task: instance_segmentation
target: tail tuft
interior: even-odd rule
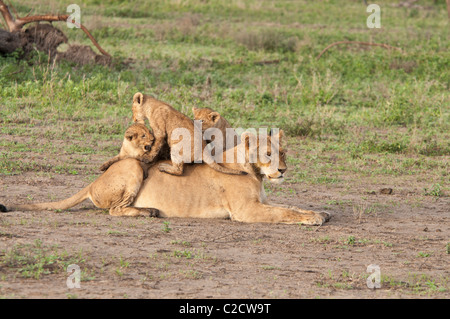
[[[0,212],[8,212],[8,210],[4,205],[0,204]]]

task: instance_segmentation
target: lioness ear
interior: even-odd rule
[[[279,129],[278,132],[278,138],[280,138],[284,137],[284,131],[281,129]],[[275,131],[271,129],[270,128],[269,136],[275,136]]]
[[[216,123],[220,118],[220,114],[216,112],[212,112],[208,115],[210,119],[213,123]]]
[[[140,105],[144,102],[143,101],[144,97],[142,93],[138,92],[133,96],[133,103],[136,103]]]
[[[244,143],[245,147],[248,149],[249,149],[251,145],[255,144],[256,140],[256,136],[253,134],[249,132],[243,132],[241,136],[241,142]]]

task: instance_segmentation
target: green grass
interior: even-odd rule
[[[430,278],[432,277],[426,274],[422,274],[410,273],[407,279],[399,279],[389,275],[381,275],[381,283],[382,287],[386,287],[394,289],[400,289],[405,292],[415,295],[432,295],[448,291],[448,277]]]
[[[65,251],[60,252],[57,246],[52,246],[44,245],[40,239],[31,244],[17,244],[10,248],[4,250],[0,256],[0,266],[5,268],[5,270],[12,270],[21,277],[39,279],[46,275],[64,272],[70,264],[75,264],[82,266],[86,260],[81,251],[76,254],[70,254]],[[86,274],[86,273],[82,273],[82,281]]]
[[[168,226],[170,226],[170,222],[168,221],[164,221],[163,224],[162,228],[161,226],[161,231],[167,233],[168,233],[173,229]]]

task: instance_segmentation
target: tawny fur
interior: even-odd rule
[[[139,161],[135,159],[140,157],[149,150],[154,139],[153,135],[150,132],[144,125],[138,124],[133,124],[126,132],[120,154],[113,159],[104,164],[110,166],[98,179],[86,187],[70,198],[57,202],[18,205],[14,205],[6,207],[0,204],[0,211],[20,211],[43,210],[63,210],[73,207],[89,198],[98,208],[109,209],[110,215],[117,216],[157,216],[158,210],[151,208],[136,208],[131,206],[141,186],[148,169],[152,165],[144,165]],[[135,157],[119,160],[127,156]]]
[[[141,124],[134,124],[126,130],[125,134],[119,154],[114,157],[103,164],[100,168],[101,171],[105,171],[113,164],[121,160],[128,158],[134,158],[142,162],[143,155],[147,153],[151,148],[154,142],[154,136],[145,125]],[[142,163],[145,175],[147,166],[145,163]]]
[[[150,166],[148,179],[142,185],[142,169],[137,160],[133,159],[126,159],[118,162],[113,165],[93,183],[71,198],[61,201],[58,205],[48,206],[53,203],[28,205],[27,210],[64,209],[71,207],[83,199],[89,198],[99,207],[104,208],[110,206],[119,207],[118,211],[110,208],[110,214],[135,215],[150,210],[145,207],[155,207],[151,209],[159,212],[160,217],[220,218],[230,218],[236,221],[253,223],[257,222],[320,225],[329,220],[330,214],[305,210],[295,207],[275,206],[268,203],[264,194],[263,177],[267,177],[269,181],[274,182],[282,180],[286,167],[284,152],[282,148],[278,147],[280,155],[279,166],[275,169],[269,169],[270,163],[263,164],[259,161],[252,163],[247,162],[251,154],[259,153],[261,148],[268,150],[272,144],[270,137],[266,144],[258,142],[252,146],[251,135],[243,135],[242,142],[245,148],[246,162],[241,164],[236,163],[226,164],[227,166],[246,170],[248,175],[233,176],[220,173],[203,164],[187,165],[185,175],[177,177],[160,172],[155,165]],[[140,188],[131,207],[118,206],[116,203],[128,202],[133,196],[127,195]],[[240,149],[235,148],[226,151],[236,155]],[[23,211],[24,205],[12,207]],[[282,131],[278,138],[281,146]],[[6,210],[4,206],[0,205],[0,210]],[[169,161],[160,161],[157,163],[166,163]]]
[[[202,121],[202,131],[204,132],[210,128],[216,128],[220,130],[222,134],[222,152],[237,145],[237,138],[235,138],[236,133],[227,120],[217,112],[209,108],[199,108],[193,107],[192,109],[194,116],[194,120]],[[207,144],[215,141],[217,137],[212,136],[211,140],[207,140]],[[226,133],[228,128],[228,134]],[[231,135],[230,133],[235,133]],[[215,149],[212,150],[215,151]],[[211,154],[214,155],[214,153]]]
[[[278,168],[270,169],[270,163],[263,164],[259,161],[252,163],[248,162],[250,154],[258,153],[261,147],[268,150],[271,143],[270,136],[266,145],[259,143],[252,145],[245,134],[242,143],[245,147],[246,159],[245,163],[228,163],[223,165],[236,169],[244,169],[249,175],[234,176],[219,173],[204,164],[197,164],[186,166],[184,175],[179,177],[162,173],[154,166],[149,169],[149,176],[143,185],[135,201],[134,206],[139,207],[154,207],[159,209],[161,217],[217,218],[230,218],[236,221],[254,223],[258,222],[269,223],[276,223],[320,225],[330,219],[329,213],[316,212],[295,207],[277,206],[268,203],[264,193],[263,178],[265,177],[271,182],[277,183],[283,180],[284,173],[286,169],[285,157],[283,149],[279,147],[280,158]],[[240,151],[237,145],[235,148],[226,151],[236,155]],[[278,137],[281,141],[282,131]]]
[[[188,117],[171,106],[150,96],[138,92],[134,95],[132,108],[133,112],[133,122],[144,124],[147,118],[155,136],[155,142],[150,153],[144,155],[144,162],[152,162],[158,155],[163,145],[167,143],[171,150],[174,145],[181,140],[171,140],[172,132],[177,129],[182,128],[189,130],[191,138],[191,146],[190,163],[201,160],[215,170],[222,173],[238,175],[245,174],[244,172],[237,170],[228,168],[220,165],[215,162],[211,155],[203,151],[206,146],[206,141],[202,140],[201,152],[198,152],[200,158],[195,158],[194,122]],[[160,171],[174,175],[183,175],[184,163],[176,163],[173,153],[171,155],[172,164],[164,163],[158,166]],[[201,136],[202,132],[195,132]]]

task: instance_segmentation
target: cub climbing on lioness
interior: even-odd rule
[[[204,152],[206,145],[206,141],[201,138],[201,149],[196,151],[195,144],[195,135],[202,136],[202,132],[194,126],[194,121],[171,106],[150,96],[139,92],[134,95],[132,108],[133,112],[133,122],[143,124],[147,118],[155,136],[155,142],[150,152],[143,157],[144,162],[152,162],[159,153],[163,145],[167,143],[171,150],[171,164],[167,163],[160,164],[158,167],[160,171],[174,175],[183,175],[184,163],[193,163],[202,161],[215,170],[222,173],[237,175],[245,175],[246,172],[222,166],[215,162],[212,156],[208,152]],[[190,150],[191,154],[183,154],[183,159],[173,151],[173,147],[184,140],[176,140],[172,139],[172,134],[178,129],[186,129],[190,135]]]

